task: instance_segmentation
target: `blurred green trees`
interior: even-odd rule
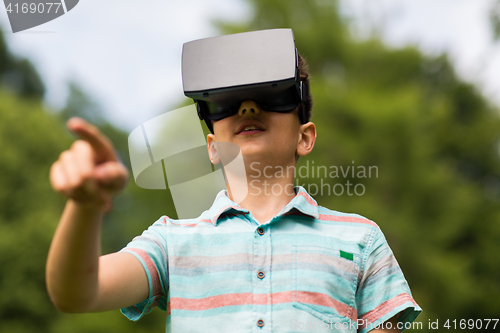
[[[112,140],[125,164],[129,164],[127,140],[129,134],[105,122],[97,102],[93,101],[78,85],[71,83],[69,96],[65,108],[57,115],[42,107],[43,85],[34,67],[25,59],[18,59],[9,52],[0,32],[0,240],[0,331],[21,333],[34,332],[140,332],[164,330],[164,315],[161,311],[153,312],[151,319],[136,324],[129,321],[117,311],[98,314],[74,315],[64,315],[58,312],[49,300],[45,287],[45,263],[49,245],[64,206],[64,200],[51,189],[48,176],[50,167],[64,149],[68,149],[74,139],[65,127],[65,120],[72,116],[78,116],[97,123]],[[149,191],[138,188],[132,180],[125,191],[114,200],[115,210],[106,216],[103,231],[103,249],[105,253],[118,250],[162,215],[174,210],[167,191]]]
[[[47,327],[56,316],[56,312],[50,304],[45,290],[44,275],[44,266],[49,242],[62,207],[62,201],[51,190],[47,180],[50,163],[69,142],[69,137],[63,134],[59,120],[43,111],[38,102],[22,100],[18,97],[4,91],[0,91],[0,266],[0,319],[2,330],[13,332],[50,332],[39,328]]]
[[[340,16],[336,1],[265,0],[249,0],[254,12],[249,22],[217,22],[223,33],[290,26],[294,31],[297,47],[309,63],[314,104],[312,121],[318,126],[318,141],[312,154],[299,160],[299,165],[332,167],[375,166],[378,172],[369,178],[356,175],[298,178],[300,185],[320,185],[310,189],[321,204],[331,209],[362,214],[375,221],[381,226],[407,278],[415,298],[425,311],[418,320],[423,322],[425,331],[427,320],[499,318],[500,310],[500,197],[500,111],[481,95],[475,86],[457,77],[446,55],[434,57],[424,55],[417,48],[390,49],[376,38],[360,41],[352,37],[348,22]],[[0,33],[0,294],[0,320],[2,331],[23,332],[163,332],[164,314],[157,311],[137,323],[130,323],[117,311],[101,314],[63,315],[54,310],[46,294],[44,284],[44,264],[50,241],[65,202],[50,189],[48,171],[51,164],[73,141],[64,126],[64,119],[77,115],[95,122],[112,139],[125,165],[129,163],[126,133],[106,122],[97,103],[77,84],[70,84],[70,93],[64,110],[57,116],[41,107],[44,86],[30,62],[11,56]],[[115,200],[115,210],[105,218],[103,239],[105,252],[118,250],[160,216],[174,211],[168,191],[142,190],[131,181],[126,191]],[[364,195],[326,193],[336,184],[345,184],[363,184]]]
[[[9,52],[2,33],[0,28],[0,88],[8,90],[22,97],[27,98],[41,99],[45,93],[45,88],[38,73],[30,62],[26,59],[17,57]]]
[[[496,0],[495,1],[490,9],[490,16],[489,14],[491,28],[493,33],[493,37],[496,42],[500,39],[500,1]]]

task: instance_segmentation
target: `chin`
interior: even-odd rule
[[[240,147],[242,155],[245,159],[249,159],[253,161],[258,161],[265,160],[267,155],[268,156],[272,153],[266,150],[262,149],[262,147]]]

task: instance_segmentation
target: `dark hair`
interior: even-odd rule
[[[309,69],[306,60],[298,53],[298,62],[300,81],[304,82],[303,83],[303,88],[306,92],[306,99],[304,105],[301,107],[305,107],[306,113],[306,117],[305,122],[309,121],[311,117],[311,112],[313,103],[312,98],[310,91]]]

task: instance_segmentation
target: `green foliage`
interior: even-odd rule
[[[50,243],[64,205],[64,200],[51,189],[48,178],[50,166],[64,149],[68,149],[73,140],[59,116],[42,109],[39,102],[22,99],[4,91],[0,91],[0,145],[2,149],[0,161],[0,276],[0,320],[3,330],[19,333],[30,332],[130,332],[163,331],[165,323],[164,313],[156,311],[146,320],[136,323],[129,322],[119,311],[98,314],[76,315],[63,315],[57,312],[46,294],[44,274],[46,257]],[[151,191],[138,188],[132,180],[125,191],[115,199],[115,210],[106,216],[103,231],[103,252],[117,251],[162,215],[175,210],[167,191]],[[101,129],[112,138],[126,165],[128,162],[127,134],[105,123]]]
[[[6,89],[23,97],[39,100],[44,96],[45,88],[39,75],[29,60],[16,57],[10,53],[5,42],[2,32],[0,28],[0,88]]]
[[[500,39],[500,1],[496,0],[490,10],[490,23],[493,33],[493,37],[496,42]]]
[[[45,286],[45,263],[50,243],[64,205],[64,200],[51,189],[48,176],[50,167],[62,151],[68,149],[74,139],[65,127],[64,118],[78,116],[98,122],[103,132],[111,138],[125,164],[129,167],[128,146],[128,134],[107,123],[99,111],[100,107],[77,84],[72,84],[66,108],[60,115],[44,110],[38,98],[28,98],[24,92],[5,85],[0,91],[0,276],[0,331],[22,333],[35,332],[39,333],[50,332],[131,332],[164,331],[165,313],[158,310],[149,315],[148,319],[133,324],[117,311],[98,314],[74,315],[63,315],[56,310],[48,298]],[[123,193],[115,199],[113,212],[106,215],[103,230],[103,249],[105,253],[119,250],[162,215],[174,211],[171,199],[167,191],[152,191],[138,188],[132,180]],[[6,46],[0,38],[0,59],[8,53]]]
[[[68,85],[69,91],[65,107],[60,111],[60,115],[65,121],[72,117],[79,117],[84,119],[87,121],[99,126],[105,123],[103,111],[97,102],[92,100],[86,92],[75,82],[70,82]]]
[[[0,314],[1,330],[9,328],[16,332],[49,332],[46,327],[56,317],[56,313],[47,296],[44,279],[44,265],[51,237],[63,206],[63,201],[51,190],[48,180],[49,166],[70,142],[68,134],[64,132],[60,121],[45,112],[36,101],[27,102],[0,90],[0,144],[2,148],[0,156],[0,238]]]

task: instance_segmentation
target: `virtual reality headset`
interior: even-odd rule
[[[198,116],[205,121],[212,132],[211,120],[219,120],[237,113],[241,102],[245,100],[252,100],[258,103],[264,111],[281,112],[291,112],[299,106],[299,118],[302,123],[306,122],[306,111],[304,106],[307,94],[299,76],[298,61],[298,54],[295,47],[292,29],[271,29],[202,39],[189,42],[183,45],[182,58],[182,75],[184,94],[195,101],[197,105]]]

